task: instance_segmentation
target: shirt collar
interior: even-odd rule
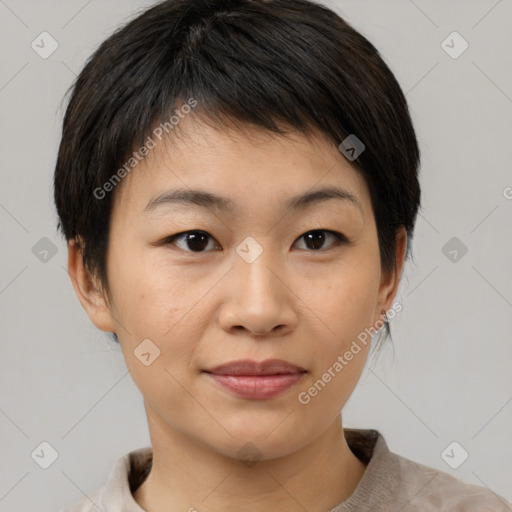
[[[393,465],[398,463],[392,455],[382,435],[376,430],[351,429],[345,428],[344,432],[347,443],[352,452],[368,466],[356,488],[350,497],[329,512],[346,512],[353,511],[357,507],[365,506],[369,510],[383,506],[383,496],[392,503],[393,497],[397,491],[396,486],[398,485],[390,475],[393,474]],[[152,447],[143,447],[130,452],[116,462],[107,480],[102,497],[102,503],[105,512],[112,512],[119,510],[119,506],[123,505],[123,512],[145,512],[135,500],[132,493],[143,482],[150,470],[152,461]],[[382,465],[387,466],[387,471],[382,471]],[[383,492],[377,492],[381,488]]]

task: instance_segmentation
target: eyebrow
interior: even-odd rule
[[[187,189],[176,189],[165,192],[150,200],[144,209],[144,212],[151,212],[163,205],[176,204],[194,205],[209,209],[213,209],[222,212],[228,212],[232,213],[235,209],[235,203],[230,199],[206,191]],[[345,189],[332,186],[328,186],[288,198],[284,203],[283,208],[295,211],[304,209],[318,203],[333,199],[343,200],[346,204],[362,209],[361,205],[355,196]]]

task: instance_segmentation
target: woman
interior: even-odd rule
[[[132,376],[144,399],[152,446],[134,450],[118,461],[105,484],[67,511],[140,512],[262,510],[328,512],[356,511],[508,510],[505,500],[486,489],[462,483],[449,475],[391,453],[378,430],[343,429],[340,413],[358,382],[375,332],[389,334],[388,320],[401,306],[394,301],[410,245],[420,201],[418,146],[405,99],[394,76],[370,42],[329,9],[305,0],[170,0],[148,9],[104,42],[77,78],[65,117],[55,176],[55,200],[62,230],[68,243],[68,267],[75,291],[93,324],[115,335]]]

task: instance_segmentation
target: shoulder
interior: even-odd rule
[[[401,500],[403,504],[402,512],[412,512],[420,509],[425,512],[442,510],[448,512],[512,512],[512,506],[502,497],[496,494],[488,488],[466,483],[447,473],[410,460],[399,455],[393,453],[390,455],[394,458],[399,474]]]
[[[106,482],[103,486],[84,496],[67,508],[58,512],[97,512],[100,510],[104,512],[111,512],[122,509],[128,511],[144,512],[133,499],[132,490],[138,487],[147,475],[152,463],[152,451],[151,447],[144,447],[132,451],[123,455],[116,461],[111,470]]]
[[[351,512],[358,510],[377,512],[415,512],[419,511],[428,512],[512,512],[512,505],[488,488],[466,483],[445,472],[411,460],[391,451],[381,433],[373,429],[344,429],[347,442],[354,454],[368,466],[354,493],[349,499],[331,512]]]

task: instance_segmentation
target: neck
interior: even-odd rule
[[[243,461],[226,456],[176,430],[166,429],[156,421],[149,421],[153,452],[153,464],[150,474],[144,482],[134,493],[135,500],[147,512],[201,511],[210,512],[222,512],[232,507],[253,512],[267,512],[271,510],[283,510],[289,512],[324,512],[337,506],[351,495],[362,477],[366,466],[350,451],[343,433],[341,417],[337,416],[324,433],[309,444],[286,456],[267,460]]]

